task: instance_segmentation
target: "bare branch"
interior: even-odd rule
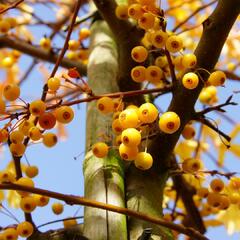
[[[204,236],[197,231],[191,228],[165,221],[161,219],[156,217],[152,217],[142,213],[125,208],[103,203],[77,196],[71,195],[62,194],[57,192],[50,191],[38,188],[34,188],[15,184],[9,183],[0,184],[0,189],[5,189],[18,190],[25,191],[30,193],[34,193],[46,196],[64,201],[68,204],[73,205],[80,205],[97,208],[106,210],[122,214],[143,220],[149,222],[163,226],[176,231],[184,234],[194,239],[199,240],[208,240],[208,238]]]
[[[21,40],[15,39],[5,36],[1,36],[0,39],[0,48],[9,48],[14,49],[33,57],[39,59],[52,63],[55,63],[58,57],[59,56],[49,51],[46,51],[39,48],[35,47],[28,43]],[[86,66],[80,62],[70,60],[66,58],[63,58],[60,64],[62,67],[69,68],[73,68],[75,67],[81,74],[82,75],[86,75]]]

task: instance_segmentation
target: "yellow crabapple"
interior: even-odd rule
[[[98,142],[94,144],[93,143],[92,150],[93,153],[96,157],[101,158],[105,158],[103,157],[107,156],[109,148],[106,143],[102,142]]]
[[[146,152],[139,152],[134,160],[134,163],[136,167],[142,170],[147,170],[151,168],[153,163],[153,159],[151,155],[152,154],[150,154]]]
[[[159,121],[159,127],[162,132],[169,134],[175,133],[180,127],[181,123],[180,118],[175,112],[169,111],[170,112],[166,112],[161,115]]]

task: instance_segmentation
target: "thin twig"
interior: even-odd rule
[[[198,8],[184,20],[178,24],[178,25],[173,28],[172,32],[175,32],[182,26],[187,22],[199,12],[208,7],[212,5],[218,1],[216,0],[213,1]]]
[[[8,10],[16,8],[19,4],[20,4],[25,0],[19,0],[13,3],[9,6],[0,11],[0,14],[7,12]]]
[[[221,104],[211,107],[206,108],[202,111],[196,113],[196,118],[201,117],[202,117],[206,114],[210,112],[214,111],[223,112],[221,113],[227,112],[223,109],[222,108],[229,105],[234,105],[232,106],[239,105],[235,102],[233,102],[231,101],[233,97],[233,95],[232,95],[224,102],[226,103]]]
[[[208,120],[206,118],[202,117],[203,118],[194,119],[202,123],[210,128],[219,134],[219,136],[220,136],[224,137],[229,143],[231,141],[231,137],[226,134],[220,130],[217,126],[213,126],[215,125],[213,124]],[[230,147],[230,145],[229,145],[225,143],[223,143],[227,146],[225,147]]]

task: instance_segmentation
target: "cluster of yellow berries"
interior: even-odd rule
[[[146,66],[142,65],[135,66],[131,71],[131,77],[134,81],[139,83],[147,81],[155,85],[162,85],[168,81],[164,81],[170,72],[169,67],[169,61],[166,56],[165,51],[166,49],[170,54],[174,54],[182,50],[184,46],[181,37],[165,30],[166,24],[165,20],[161,15],[161,10],[156,5],[155,1],[151,0],[139,0],[137,1],[133,0],[128,2],[128,4],[121,4],[116,7],[115,13],[118,18],[124,20],[129,19],[136,22],[139,27],[145,30],[145,35],[142,41],[144,46],[137,46],[132,49],[131,54],[132,59],[136,62],[142,64],[148,60],[151,51],[155,52],[159,51],[159,54],[151,54],[151,65]],[[199,85],[199,81],[202,80],[200,75],[198,75],[197,71],[193,72],[188,72],[184,74],[183,73],[197,67],[197,59],[193,52],[176,56],[170,56],[174,69],[179,71],[178,77],[181,79],[182,84],[185,88],[190,90],[194,89]],[[216,71],[211,73],[205,85],[214,87],[223,85],[226,79],[224,72],[220,71]],[[200,96],[200,101],[205,104],[212,104],[217,102],[216,94],[210,93],[203,88],[202,94]],[[163,50],[160,54],[159,50]]]
[[[16,27],[17,25],[17,20],[15,18],[11,17],[3,17],[5,18],[1,18],[0,21],[0,33],[3,34],[7,34],[9,31],[10,30]]]
[[[219,178],[215,178],[210,182],[210,186],[209,188],[205,187],[201,187],[197,189],[197,196],[201,199],[206,199],[206,203],[203,206],[202,215],[206,216],[210,214],[211,213],[217,213],[219,209],[220,210],[225,210],[229,208],[230,204],[235,204],[234,197],[230,196],[226,190],[225,189],[225,185],[223,181]]]
[[[38,207],[42,207],[46,206],[49,202],[49,197],[36,194],[32,194],[22,191],[17,191],[21,198],[20,201],[20,207],[24,212],[29,213],[33,211]],[[15,175],[12,171],[6,170],[0,172],[0,183],[12,183],[33,188],[34,187],[34,183],[32,179],[30,177],[33,177],[34,170],[28,170],[26,168],[25,172],[27,176],[28,177],[22,177],[17,180],[16,181]],[[54,214],[58,215],[62,213],[64,209],[64,208],[63,204],[59,202],[56,202],[52,204],[52,210]],[[29,172],[30,172],[30,176],[29,177]]]
[[[153,161],[152,156],[145,151],[139,151],[141,148],[142,136],[144,132],[147,132],[147,128],[154,124],[158,119],[158,125],[161,131],[165,133],[170,134],[175,133],[179,129],[180,125],[180,119],[178,115],[174,112],[169,111],[162,114],[159,119],[158,118],[159,114],[158,110],[153,103],[145,103],[138,107],[134,105],[129,105],[124,110],[124,105],[120,99],[113,99],[107,96],[100,98],[97,102],[97,108],[101,113],[105,114],[114,113],[112,123],[112,129],[116,136],[115,138],[115,142],[119,150],[119,154],[123,160],[130,161],[134,161],[137,168],[144,170],[151,168]],[[101,158],[105,157],[108,153],[109,148],[106,143],[102,142],[97,142],[92,147],[93,154],[97,157]]]
[[[20,52],[16,50],[11,50],[13,51],[6,51],[6,55],[1,59],[0,63],[0,67],[8,69],[14,66],[14,65],[19,59],[21,55],[21,52]]]
[[[34,227],[33,226],[30,222],[26,221],[20,223],[15,227],[9,227],[5,229],[1,232],[0,233],[0,239],[3,240],[17,240],[19,236],[20,237],[27,238],[31,236],[32,235],[34,231]]]
[[[55,126],[56,122],[64,124],[70,123],[74,117],[74,112],[71,106],[60,106],[52,111],[47,111],[47,106],[45,102],[41,100],[36,100],[27,105],[28,111],[30,115],[34,117],[38,117],[38,125],[35,126],[33,121],[29,119],[25,119],[19,120],[18,128],[8,131],[7,128],[0,129],[0,142],[6,142],[9,138],[10,142],[10,150],[13,155],[19,157],[23,155],[25,151],[25,147],[24,142],[25,136],[29,137],[33,141],[37,141],[42,140],[43,144],[48,147],[53,147],[57,142],[57,138],[56,134],[49,132],[44,131],[51,129]],[[12,102],[16,100],[20,95],[20,88],[15,84],[7,84],[3,89],[3,96],[4,100],[0,97],[0,114],[6,114],[6,105],[5,100]],[[55,77],[49,79],[47,83],[48,87],[50,91],[55,92],[59,89],[60,85],[60,79]]]
[[[67,58],[68,58],[72,60],[79,60],[84,62],[87,63],[87,61],[89,54],[89,50],[82,47],[81,43],[90,36],[90,30],[87,28],[81,28],[78,35],[78,40],[71,39],[68,43],[68,47]],[[47,37],[43,37],[42,39],[41,37],[39,44],[41,48],[47,51],[51,50],[52,46],[51,39]]]

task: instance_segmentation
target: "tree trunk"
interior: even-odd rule
[[[102,115],[96,108],[96,102],[90,102],[87,107],[87,138],[86,142],[87,152],[83,168],[85,180],[85,197],[90,199],[123,207],[125,207],[124,192],[124,171],[122,161],[115,152],[115,150],[111,150],[106,158],[101,159],[95,157],[90,149],[91,145],[99,141],[107,141],[111,145],[112,141],[107,139],[112,138],[111,125],[111,117]],[[119,91],[116,82],[118,66],[117,60],[118,56],[116,47],[106,23],[100,20],[94,22],[91,28],[91,52],[88,67],[88,83],[95,94],[100,94]],[[123,240],[127,239],[126,216],[110,212],[103,210],[86,207],[84,214],[84,236],[94,240],[114,240],[119,239]]]

